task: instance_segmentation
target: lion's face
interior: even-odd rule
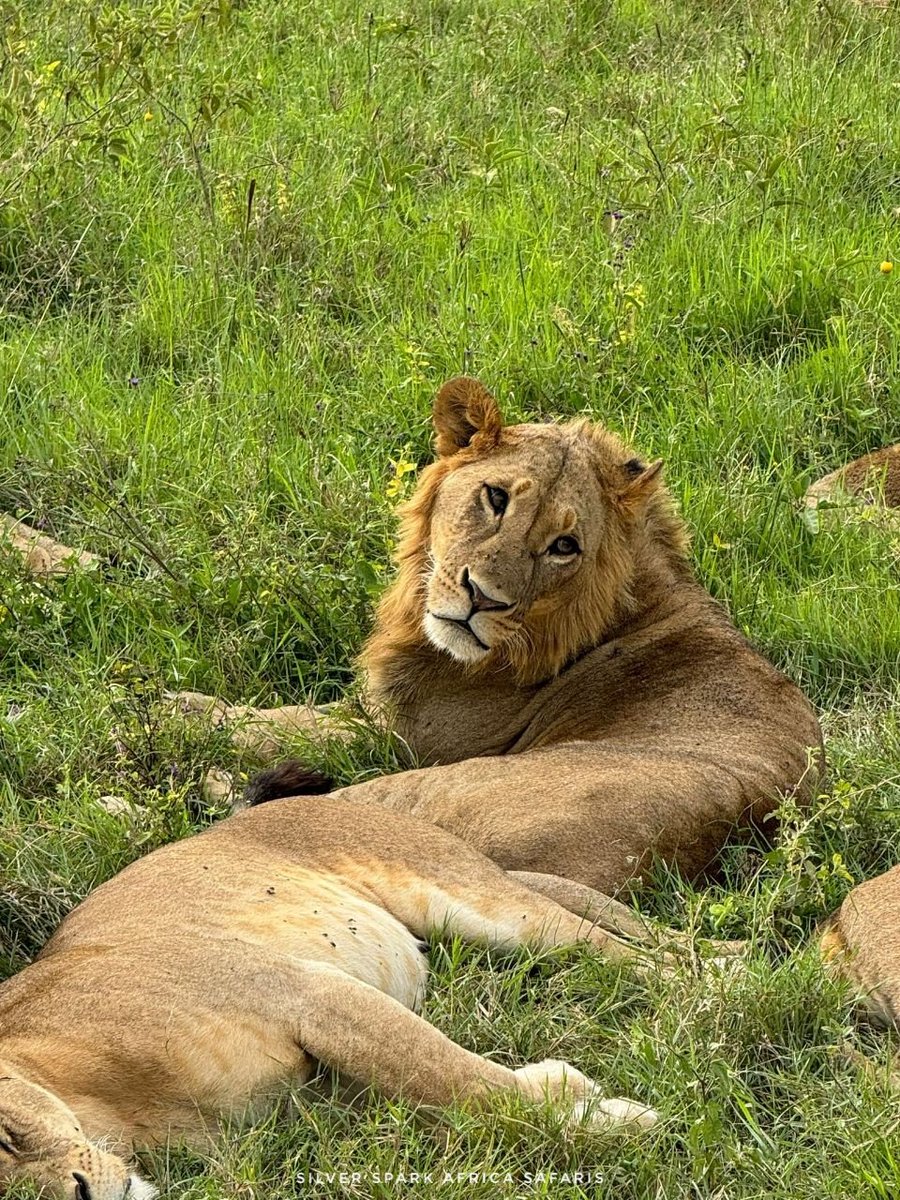
[[[148,1200],[157,1194],[154,1188],[131,1174],[121,1159],[94,1146],[87,1139],[73,1113],[52,1094],[8,1071],[0,1063],[0,1196],[14,1183],[28,1181],[44,1189],[42,1193],[60,1200]]]
[[[478,664],[500,646],[521,649],[520,659],[540,645],[560,658],[589,637],[606,610],[611,611],[627,592],[629,575],[628,540],[636,511],[655,487],[659,464],[649,468],[632,456],[614,436],[589,424],[502,426],[495,401],[476,380],[460,379],[444,386],[434,408],[439,460],[422,489],[430,493],[423,628],[430,642],[463,664]]]
[[[430,546],[432,570],[428,581],[424,625],[429,640],[461,662],[475,663],[521,629],[529,616],[563,613],[596,566],[608,517],[599,485],[593,474],[587,445],[581,436],[562,428],[525,426],[505,431],[502,444],[489,454],[450,473],[440,487],[432,518]]]

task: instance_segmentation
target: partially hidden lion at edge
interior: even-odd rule
[[[646,876],[655,857],[693,878],[713,862],[731,831],[766,820],[786,792],[804,801],[812,795],[822,746],[817,718],[799,689],[752,648],[694,577],[686,557],[686,534],[661,480],[661,463],[645,464],[614,435],[589,421],[504,427],[496,400],[479,381],[462,376],[443,385],[434,405],[437,460],[425,470],[403,513],[395,579],[378,605],[376,624],[361,656],[366,707],[386,720],[426,766],[362,783],[335,793],[343,798],[421,817],[457,835],[507,869],[572,880],[610,894]],[[235,724],[235,737],[270,755],[277,752],[277,730],[329,731],[329,713],[304,706],[267,710],[233,707],[194,693],[181,694],[182,707]],[[255,790],[256,801],[294,792],[290,765]]]
[[[616,960],[655,952],[636,948],[532,891],[455,837],[404,815],[372,812],[363,824],[355,803],[318,795],[252,809],[140,859],[94,892],[66,918],[36,961],[0,986],[0,1195],[13,1183],[30,1179],[61,1200],[143,1200],[156,1194],[129,1164],[133,1150],[174,1140],[205,1147],[223,1120],[259,1114],[291,1086],[307,1082],[319,1061],[360,1082],[424,1105],[479,1104],[501,1091],[557,1105],[572,1118],[605,1129],[652,1126],[657,1114],[632,1100],[604,1099],[597,1085],[574,1068],[553,1059],[514,1069],[456,1045],[418,1014],[428,973],[421,939],[442,932],[508,949],[527,944],[541,950],[585,940]],[[310,792],[322,786],[309,777],[297,783]]]
[[[900,864],[884,873],[855,887],[844,900],[841,906],[824,924],[820,942],[822,954],[827,963],[846,977],[854,988],[870,1020],[877,1026],[892,1026],[900,1031]],[[890,1079],[892,1086],[900,1090],[900,1055],[896,1055]],[[861,1055],[851,1052],[851,1057],[869,1071],[873,1066]]]

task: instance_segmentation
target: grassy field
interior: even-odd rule
[[[900,860],[899,540],[867,528],[809,532],[798,518],[797,499],[819,473],[900,436],[900,273],[879,266],[900,257],[900,11],[839,0],[379,0],[273,0],[90,4],[85,0],[21,0],[0,7],[0,506],[110,560],[102,571],[35,583],[10,556],[0,559],[0,974],[24,965],[70,905],[129,860],[220,815],[201,805],[199,783],[211,763],[251,770],[220,737],[178,725],[159,703],[165,688],[189,687],[265,704],[341,695],[389,569],[394,507],[428,457],[430,399],[442,379],[464,370],[481,375],[516,419],[589,413],[660,457],[692,529],[697,572],[751,639],[805,687],[823,715],[833,775],[815,813],[786,812],[779,845],[731,852],[722,882],[704,892],[664,877],[642,904],[671,924],[755,940],[749,972],[730,987],[709,977],[643,982],[584,953],[500,963],[460,945],[435,948],[430,1018],[469,1047],[510,1062],[558,1055],[665,1114],[653,1135],[619,1142],[562,1131],[548,1115],[509,1110],[435,1126],[375,1097],[361,1108],[298,1097],[301,1119],[234,1134],[211,1159],[157,1155],[150,1170],[183,1200],[304,1196],[575,1197],[886,1198],[900,1195],[900,1101],[834,1053],[847,1038],[886,1064],[888,1041],[857,1025],[851,999],[821,971],[808,934],[855,882]],[[397,767],[401,751],[374,736],[324,757],[342,781]],[[311,1187],[298,1176],[313,1171],[365,1173]],[[603,1184],[551,1180],[547,1171],[600,1173]],[[130,817],[107,812],[110,795],[132,802]]]

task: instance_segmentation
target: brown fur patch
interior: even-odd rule
[[[804,499],[805,509],[825,513],[826,520],[846,518],[852,520],[862,511],[868,520],[880,511],[900,508],[900,443],[882,448],[857,459],[815,481],[807,491]],[[895,520],[896,514],[884,511],[883,520]],[[818,508],[824,502],[827,507]]]

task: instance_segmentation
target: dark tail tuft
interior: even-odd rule
[[[289,760],[273,768],[259,773],[250,780],[245,789],[244,798],[248,806],[254,806],[273,800],[303,795],[324,794],[330,792],[334,787],[334,781],[319,771],[311,769],[298,760]]]

